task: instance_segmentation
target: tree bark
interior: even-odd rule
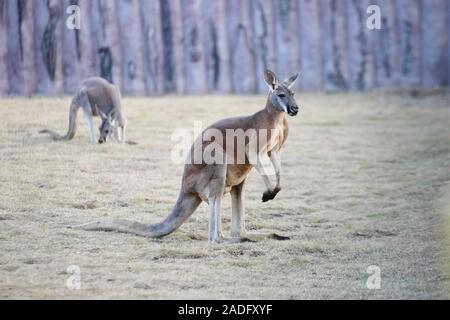
[[[398,24],[400,33],[400,50],[399,54],[400,68],[399,72],[400,82],[403,87],[416,87],[420,86],[421,76],[421,53],[420,20],[420,7],[419,0],[398,0],[396,9],[398,13],[399,20]]]
[[[333,91],[368,90],[375,88],[436,88],[450,86],[450,3],[446,0],[182,0],[0,0],[0,81],[0,94],[28,95],[33,94],[73,94],[83,79],[94,76],[100,76],[118,85],[126,95],[233,93],[247,94],[268,92],[263,77],[264,68],[271,68],[282,80],[300,70],[301,76],[296,89]],[[78,5],[81,10],[81,30],[71,30],[66,27],[67,9],[71,5]],[[378,5],[381,10],[381,30],[371,30],[367,27],[368,5]]]
[[[139,0],[130,0],[126,2],[121,0],[116,1],[118,16],[119,33],[120,35],[122,47],[122,82],[124,94],[134,94],[141,95],[145,94],[143,67],[143,50],[141,32],[142,28],[140,23]]]
[[[422,21],[423,53],[422,59],[423,67],[423,86],[426,88],[433,88],[449,85],[449,76],[448,72],[449,68],[448,53],[449,47],[448,43],[449,39],[447,32],[449,19],[448,14],[449,1],[445,0],[428,0],[421,2],[422,6],[421,12],[423,16]]]
[[[0,75],[2,75],[0,78],[0,94],[9,94],[10,91],[9,86],[9,74],[8,67],[9,69],[8,58],[8,46],[7,23],[7,17],[6,0],[0,0]]]
[[[146,85],[148,94],[161,94],[164,90],[163,83],[164,81],[162,60],[163,54],[161,20],[160,2],[156,1],[141,0],[141,15],[143,39],[143,47]]]
[[[10,94],[19,95],[25,93],[23,86],[24,81],[23,66],[24,57],[22,31],[21,25],[24,17],[24,1],[6,1],[7,19],[7,35],[8,41],[7,45],[8,55],[7,53],[9,66],[8,71],[8,75],[10,86]]]
[[[183,0],[182,16],[184,35],[184,62],[186,69],[186,93],[198,93],[202,94],[207,92],[206,73],[206,65],[204,47],[204,27],[202,11],[202,0]]]
[[[210,34],[211,38],[215,37],[217,39],[210,39],[214,42],[210,48],[210,68],[213,68],[212,80],[213,82],[213,92],[227,93],[231,93],[232,89],[231,84],[230,61],[230,53],[229,44],[227,36],[227,20],[224,12],[226,12],[226,4],[227,0],[218,0],[210,2],[210,18],[209,22],[210,26]]]
[[[321,16],[319,2],[316,1],[300,0],[299,12],[300,19],[301,65],[302,74],[301,81],[303,90],[321,90],[323,81],[322,61],[321,24]]]
[[[228,39],[230,46],[230,59],[231,71],[232,91],[235,93],[256,93],[257,89],[256,82],[255,55],[256,57],[254,46],[252,39],[253,36],[251,12],[251,1],[242,2],[235,0],[227,0],[228,31]]]
[[[345,15],[347,8],[347,2],[339,0],[322,0],[322,6],[323,14],[322,23],[323,37],[322,41],[323,67],[323,88],[328,92],[340,91],[349,89],[349,77],[348,54],[347,48],[348,38]]]

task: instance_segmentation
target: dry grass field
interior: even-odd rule
[[[247,184],[246,201],[248,227],[253,230],[273,232],[291,237],[289,241],[266,240],[254,243],[209,246],[207,242],[208,210],[205,204],[175,233],[161,240],[150,240],[131,235],[73,230],[70,226],[108,217],[126,218],[143,222],[157,222],[168,214],[178,194],[182,165],[171,164],[172,132],[178,128],[193,129],[194,121],[201,120],[205,126],[220,118],[256,112],[265,102],[264,96],[125,98],[123,104],[129,121],[128,138],[138,145],[109,143],[105,145],[89,145],[83,114],[79,113],[77,137],[70,142],[52,142],[48,136],[38,134],[39,130],[47,128],[64,133],[68,122],[69,98],[1,98],[0,106],[0,298],[84,299],[125,298],[147,299],[204,298],[231,299],[348,299],[447,298],[450,279],[445,231],[450,229],[445,190],[450,180],[450,97],[449,93],[437,92],[413,97],[406,93],[376,94],[298,94],[297,101],[302,108],[298,117],[289,119],[291,132],[283,154],[283,189],[274,201],[262,204],[261,197],[265,188],[260,177],[253,172]],[[369,265],[379,266],[381,273],[381,289],[369,290],[366,286]],[[71,291],[66,285],[71,265],[79,266],[81,273],[81,289]],[[224,199],[223,215],[225,231],[230,227],[230,195]]]

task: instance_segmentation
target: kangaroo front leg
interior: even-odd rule
[[[276,185],[273,191],[275,197],[280,190],[281,192],[281,161],[280,152],[281,151],[273,149],[269,154],[269,156],[276,174]]]
[[[114,128],[113,135],[116,142],[120,143],[124,143],[125,141],[125,124],[121,124],[120,121]]]
[[[113,137],[115,141],[120,143],[121,142],[120,137],[120,128],[119,126],[115,126],[113,132]]]
[[[123,143],[125,142],[125,133],[127,124],[127,120],[124,118],[119,118],[118,120],[117,129],[118,142]]]
[[[267,190],[272,190],[272,184],[268,175],[266,171],[265,165],[269,164],[269,159],[267,155],[259,155],[257,158],[257,162],[255,166],[254,166],[257,171],[262,178],[266,186]]]
[[[85,111],[84,114],[86,121],[90,141],[92,144],[96,144],[96,142],[94,130],[93,119],[92,115]]]
[[[263,154],[258,156],[257,161],[257,165],[256,163],[255,168],[259,174],[260,174],[267,188],[263,195],[262,200],[264,202],[274,199],[277,194],[280,190],[276,190],[278,189],[272,187],[272,184],[268,175],[266,171],[265,165],[266,165],[271,162],[267,154]],[[273,169],[272,164],[270,168],[271,169]]]

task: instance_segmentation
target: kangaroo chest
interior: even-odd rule
[[[284,136],[285,128],[284,124],[277,124],[273,130],[272,128],[272,133],[268,142],[267,150],[269,151],[275,148],[281,148],[282,145],[284,141]]]
[[[260,129],[258,133],[258,144],[257,149],[259,153],[269,152],[275,148],[280,149],[285,139],[285,132],[286,128],[283,123],[280,124],[275,124],[272,128],[266,129]]]

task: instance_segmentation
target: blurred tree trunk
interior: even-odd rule
[[[61,22],[62,34],[62,46],[64,49],[62,52],[62,63],[64,82],[64,91],[67,93],[72,93],[76,90],[79,85],[80,81],[80,68],[77,66],[81,58],[80,43],[80,31],[75,29],[71,30],[67,29],[65,21]],[[63,0],[62,3],[63,7],[63,11],[75,2],[72,0]]]
[[[100,76],[118,85],[125,94],[133,95],[175,93],[180,94],[227,93],[263,93],[267,91],[263,78],[263,68],[272,68],[281,79],[301,70],[301,78],[296,87],[306,90],[368,90],[374,88],[432,88],[449,86],[450,60],[450,3],[446,0],[213,0],[0,0],[0,94],[73,94],[82,79],[93,76]],[[81,10],[81,30],[71,30],[66,27],[67,9],[71,5],[79,5]],[[366,9],[371,4],[381,6],[381,30],[370,30],[366,25],[369,14]]]
[[[164,89],[163,84],[164,80],[163,73],[163,66],[162,62],[163,52],[162,41],[161,16],[160,5],[158,1],[141,0],[141,15],[143,39],[143,49],[145,72],[146,85],[148,94],[162,94]]]
[[[81,28],[79,31],[79,38],[78,43],[80,56],[79,57],[78,62],[72,62],[78,64],[77,68],[79,68],[80,80],[97,75],[98,75],[95,69],[95,54],[92,47],[92,34],[100,31],[96,30],[91,27],[91,0],[77,0],[81,10]]]
[[[22,83],[23,87],[23,94],[30,95],[35,92],[36,87],[35,68],[34,45],[34,38],[33,33],[29,30],[33,30],[34,24],[34,17],[33,13],[35,1],[23,1],[22,7],[23,13],[20,25],[20,30],[22,41],[21,54],[23,73],[24,82]]]
[[[23,86],[24,80],[23,60],[24,60],[22,32],[21,24],[22,24],[25,12],[24,7],[24,1],[6,1],[7,35],[8,41],[7,45],[8,51],[7,58],[8,56],[9,65],[8,74],[11,94],[23,94],[24,90]]]
[[[35,38],[34,45],[35,62],[36,76],[36,93],[41,94],[51,94],[53,90],[52,81],[49,74],[50,73],[49,69],[48,62],[43,51],[44,43],[44,35],[46,28],[47,23],[49,19],[49,9],[47,6],[47,1],[43,0],[36,0],[34,8],[34,40]],[[8,59],[8,65],[11,66],[11,61]]]
[[[449,9],[449,0],[429,0],[421,2],[422,8],[422,13],[423,55],[422,59],[423,75],[422,79],[424,87],[431,88],[449,85],[449,41],[448,37]]]
[[[186,88],[187,93],[207,93],[206,74],[206,63],[204,45],[204,34],[205,28],[203,19],[202,4],[202,0],[182,0],[182,12],[184,48],[184,62],[186,70],[185,74],[186,80]]]
[[[280,1],[274,0],[275,35],[276,55],[277,62],[276,66],[277,74],[280,78],[286,78],[298,71],[301,63],[300,44],[300,40],[309,41],[308,43],[312,51],[318,51],[319,47],[314,47],[320,42],[320,31],[318,28],[319,34],[310,33],[311,37],[307,37],[303,38],[298,36],[299,24],[298,24],[300,13],[306,23],[310,23],[315,24],[319,23],[318,1],[313,1],[310,3],[303,3],[301,14],[299,10],[299,1],[285,0]],[[320,56],[312,56],[309,59],[314,67],[320,60]],[[320,68],[314,71],[320,72]],[[309,26],[307,30],[312,30]]]
[[[322,3],[323,16],[322,20],[323,40],[323,46],[322,51],[324,64],[323,65],[323,88],[327,91],[334,91],[347,90],[349,87],[349,76],[348,53],[347,47],[348,37],[346,30],[346,18],[347,2],[340,0],[323,0]]]
[[[136,94],[141,95],[145,94],[143,58],[143,43],[141,35],[140,13],[139,0],[128,0],[130,1],[116,0],[118,16],[119,33],[122,47],[122,85],[124,94]]]
[[[378,86],[383,88],[394,87],[398,85],[400,80],[399,69],[400,71],[400,35],[397,17],[395,10],[395,3],[390,0],[379,0],[379,4],[382,9],[382,29],[374,32],[377,37],[375,41],[376,63],[376,77]]]
[[[265,5],[264,1],[258,0],[253,0],[252,6],[253,18],[253,30],[254,34],[253,39],[255,51],[255,57],[256,79],[263,79],[264,68],[271,66],[276,66],[277,58],[277,53],[275,40],[276,28],[272,27],[275,25],[275,20],[274,7],[272,2]],[[267,91],[267,87],[263,81],[256,81],[256,88],[257,92],[264,93]],[[300,60],[300,56],[297,51],[298,64],[296,67],[298,68]],[[295,22],[293,27],[297,27]]]
[[[360,0],[347,0],[348,27],[349,37],[349,45],[347,49],[351,63],[349,64],[350,70],[350,88],[354,90],[364,90],[369,88],[368,83],[368,65],[369,43],[366,31],[366,10],[367,6]]]
[[[187,4],[185,0],[172,0],[171,13],[173,17],[172,21],[173,39],[173,50],[175,86],[175,92],[181,94],[186,93],[189,84],[189,80],[187,77],[187,69],[185,58],[184,60],[185,54],[185,27],[183,17],[183,10]]]
[[[419,87],[421,79],[421,44],[420,15],[420,0],[398,0],[396,9],[399,13],[399,18],[400,44],[400,55],[399,59],[401,63],[400,68],[400,83],[406,87]]]
[[[301,58],[301,64],[302,76],[301,78],[302,88],[306,90],[321,90],[323,81],[322,62],[322,45],[321,41],[322,37],[321,21],[320,2],[316,1],[300,0],[300,24]],[[284,59],[281,57],[276,57],[279,59]]]
[[[231,93],[232,87],[231,89],[230,60],[230,53],[229,44],[227,36],[227,19],[224,13],[226,10],[226,4],[227,0],[217,0],[209,2],[210,8],[210,18],[209,22],[210,26],[210,35],[213,42],[210,46],[210,68],[213,68],[212,81],[214,91],[222,93]]]
[[[257,89],[256,82],[256,78],[255,59],[256,55],[253,40],[252,42],[253,33],[251,7],[251,1],[242,2],[237,0],[229,0],[227,3],[227,13],[228,21],[227,25],[230,54],[231,76],[231,80],[232,92],[237,93],[255,93]]]
[[[6,6],[6,0],[0,0],[0,76],[0,94],[10,94],[9,84],[8,63],[9,65],[8,52],[8,46],[7,23],[7,15],[8,17]]]

